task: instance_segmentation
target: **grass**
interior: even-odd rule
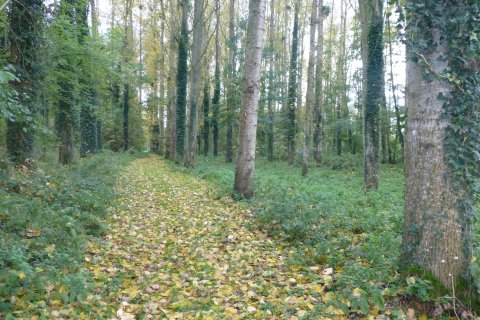
[[[114,185],[116,176],[122,165],[131,160],[130,156],[106,152],[96,156],[80,159],[74,166],[64,167],[43,163],[38,164],[38,168],[29,169],[25,167],[13,169],[6,161],[0,162],[0,309],[0,313],[14,319],[16,312],[36,314],[48,304],[59,302],[70,303],[83,299],[88,295],[91,282],[91,275],[83,266],[84,246],[88,237],[104,235],[108,228],[103,219],[109,212],[108,208],[115,199]]]
[[[352,290],[359,289],[368,297],[367,301],[370,305],[383,306],[383,296],[391,302],[403,295],[422,293],[426,299],[424,292],[430,286],[429,282],[409,284],[400,276],[399,258],[400,254],[403,217],[404,185],[403,166],[382,165],[379,191],[364,192],[362,188],[363,178],[358,162],[350,159],[348,164],[336,164],[334,159],[320,168],[312,168],[306,178],[302,177],[300,168],[277,162],[271,163],[261,160],[257,164],[255,174],[255,197],[244,203],[254,209],[255,219],[259,226],[275,237],[286,239],[295,249],[296,253],[290,262],[294,265],[305,266],[320,265],[324,268],[332,267],[335,275],[333,289],[336,293],[336,299],[331,303],[340,308],[348,308],[342,302],[343,297],[352,302]],[[214,191],[218,198],[231,193],[234,175],[234,164],[226,164],[221,159],[199,157],[197,167],[192,173],[204,179],[214,181],[218,188]],[[474,253],[475,257],[480,257],[480,223],[475,223]],[[472,271],[478,284],[480,279],[478,259],[472,266]],[[366,308],[365,301],[358,301],[358,308]],[[330,168],[341,168],[336,171]]]

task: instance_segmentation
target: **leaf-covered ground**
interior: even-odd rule
[[[138,318],[155,319],[161,318],[176,319],[285,319],[308,318],[320,306],[328,302],[332,294],[328,292],[328,287],[335,275],[331,269],[314,266],[302,268],[287,264],[288,257],[295,254],[292,247],[271,238],[251,225],[251,212],[244,206],[227,198],[215,199],[212,185],[189,174],[173,169],[170,164],[156,158],[137,159],[127,167],[118,187],[123,192],[110,222],[111,226],[108,235],[97,243],[89,243],[86,266],[94,273],[96,284],[95,294],[88,297],[83,303],[81,317],[132,319]],[[325,319],[346,318],[338,308],[322,308]],[[61,317],[62,310],[52,313]],[[362,293],[359,289],[356,296],[361,297]]]

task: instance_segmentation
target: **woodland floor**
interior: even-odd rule
[[[175,169],[169,163],[153,157],[135,160],[127,167],[117,187],[121,194],[117,208],[113,208],[110,230],[103,239],[89,243],[86,265],[95,274],[96,294],[89,296],[83,304],[85,318],[156,319],[295,319],[307,316],[317,305],[327,303],[330,297],[325,288],[332,279],[331,270],[314,267],[302,268],[288,265],[287,258],[294,253],[293,248],[280,240],[273,239],[251,225],[251,213],[245,206],[226,197],[216,200],[211,183]],[[325,319],[344,318],[340,310],[330,307],[325,310]]]

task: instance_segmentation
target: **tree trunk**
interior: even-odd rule
[[[209,93],[209,87],[208,78],[206,82],[205,80],[204,91],[203,103],[204,125],[203,129],[204,151],[204,156],[208,156],[209,152],[209,148],[210,128],[210,118],[209,111],[210,113],[209,106],[210,103],[209,98],[210,100]]]
[[[226,162],[233,162],[233,134],[234,116],[236,100],[236,88],[235,84],[236,72],[236,63],[235,59],[236,53],[235,22],[235,0],[230,0],[229,13],[229,66],[230,70],[229,75],[229,83],[227,102],[227,122],[226,145],[226,154],[225,158]]]
[[[193,168],[195,165],[195,156],[197,152],[198,111],[198,107],[201,89],[201,69],[203,41],[203,33],[204,29],[203,25],[204,21],[204,0],[195,0],[194,4],[193,37],[192,45],[191,49],[192,53],[192,65],[190,95],[189,126],[188,124],[188,144],[184,159],[184,166],[188,168]]]
[[[411,11],[408,24],[415,27],[407,29],[407,36],[410,44],[407,48],[407,63],[406,76],[407,80],[406,101],[408,109],[407,128],[405,138],[405,167],[406,179],[405,210],[402,260],[406,266],[417,265],[431,272],[446,288],[453,289],[460,281],[468,279],[468,269],[471,256],[471,219],[467,210],[472,206],[469,191],[460,179],[459,175],[452,172],[452,168],[448,163],[448,153],[452,151],[445,148],[449,139],[461,139],[455,143],[460,144],[464,143],[469,134],[455,138],[451,132],[447,135],[447,130],[451,124],[452,114],[445,115],[445,106],[452,97],[462,90],[461,96],[470,94],[462,89],[455,91],[451,82],[438,76],[452,70],[452,65],[446,57],[455,60],[455,53],[468,51],[468,41],[462,40],[458,47],[452,47],[449,37],[456,37],[452,30],[446,31],[445,22],[429,25],[423,21],[424,16]],[[450,11],[444,7],[452,5],[447,1],[439,1],[433,6],[437,13]],[[468,6],[459,4],[456,15]],[[433,42],[426,49],[418,49],[422,44]],[[426,72],[431,74],[428,80],[425,76]],[[462,19],[468,14],[462,12]],[[423,62],[428,62],[427,68]],[[450,19],[447,14],[446,21]]]
[[[306,176],[308,172],[308,166],[310,155],[311,132],[312,126],[312,112],[315,99],[315,92],[314,88],[315,84],[314,80],[315,66],[315,43],[318,6],[317,0],[312,0],[312,5],[310,21],[310,48],[307,73],[307,87],[305,111],[305,127],[304,129],[305,135],[302,164],[302,175]]]
[[[257,117],[259,94],[260,69],[263,47],[263,42],[266,0],[250,0],[249,9],[249,19],[246,38],[247,37],[245,57],[245,64],[244,87],[241,105],[241,115],[240,138],[238,157],[235,175],[234,190],[244,197],[249,198],[254,195],[253,188],[253,178],[255,161]]]
[[[219,129],[218,124],[220,112],[220,96],[221,92],[220,67],[220,41],[219,37],[220,31],[220,0],[216,0],[215,5],[216,22],[215,37],[215,60],[214,83],[214,91],[212,101],[213,108],[212,117],[212,123],[213,145],[213,154],[215,157],[218,156],[218,151]]]
[[[269,47],[270,53],[269,61],[268,88],[268,102],[267,106],[268,110],[267,131],[267,157],[269,162],[273,161],[274,155],[274,128],[273,124],[274,120],[274,95],[275,87],[273,82],[274,64],[274,31],[275,33],[274,27],[275,15],[274,4],[275,6],[274,0],[271,0],[270,7],[269,35],[270,39]]]
[[[367,52],[362,52],[362,57],[364,69],[365,84],[363,97],[364,125],[364,187],[366,190],[378,188],[379,152],[379,143],[380,125],[379,112],[381,105],[385,102],[384,83],[384,66],[383,43],[383,0],[359,0],[361,10],[362,20],[362,47]]]
[[[176,88],[174,79],[176,79],[177,66],[175,62],[176,60],[176,53],[178,52],[175,39],[177,34],[172,30],[176,30],[176,26],[173,24],[170,37],[169,59],[168,84],[168,100],[169,98],[167,109],[167,130],[168,134],[166,150],[165,156],[170,159],[175,159],[176,153],[176,145],[177,147],[176,138],[177,135],[176,130],[176,97],[175,90]],[[170,2],[169,9],[171,23],[174,24],[176,14],[174,9],[175,5],[173,2]]]
[[[323,129],[322,125],[323,119],[323,54],[324,50],[323,45],[324,40],[323,23],[324,19],[323,4],[323,0],[318,0],[318,25],[317,54],[315,76],[315,103],[313,113],[313,123],[314,127],[313,140],[313,155],[317,166],[321,163],[322,157],[322,151]]]
[[[12,83],[12,87],[18,94],[19,104],[27,108],[28,112],[21,114],[19,113],[15,115],[15,119],[7,121],[7,130],[6,134],[7,150],[11,161],[18,164],[26,162],[24,161],[33,155],[33,147],[34,143],[33,130],[33,121],[35,112],[33,99],[35,94],[34,90],[35,86],[37,70],[34,69],[38,59],[36,50],[40,45],[39,41],[41,37],[37,35],[40,28],[40,24],[43,20],[43,5],[42,1],[36,0],[29,0],[24,2],[12,1],[8,12],[9,26],[9,30],[8,34],[10,47],[10,57],[9,62],[15,67],[19,81]]]
[[[188,58],[188,15],[189,5],[188,0],[183,0],[181,3],[182,10],[181,27],[178,51],[177,81],[176,84],[177,88],[176,129],[176,154],[175,159],[178,160],[183,158],[185,145],[184,146],[185,137],[186,103],[188,72],[187,60]]]
[[[292,44],[290,65],[289,72],[288,93],[287,126],[287,138],[288,160],[289,165],[293,165],[295,158],[295,147],[296,125],[296,116],[297,80],[298,44],[299,10],[298,1],[295,5],[294,21],[292,35]]]

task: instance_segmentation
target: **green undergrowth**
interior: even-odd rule
[[[356,165],[340,166],[341,170],[329,163],[319,168],[311,168],[308,177],[302,177],[300,168],[288,166],[284,163],[270,163],[262,160],[257,163],[255,174],[255,198],[244,203],[254,209],[257,224],[273,236],[285,239],[296,249],[290,264],[298,266],[320,266],[324,268],[333,268],[333,281],[330,289],[333,293],[331,304],[345,311],[373,307],[385,309],[385,300],[391,304],[397,303],[402,297],[411,295],[420,297],[423,301],[432,300],[436,297],[429,296],[430,282],[411,278],[407,284],[401,273],[399,262],[403,218],[404,184],[403,166],[382,165],[379,190],[366,192],[362,189],[363,179],[360,167]],[[226,164],[221,159],[199,157],[196,169],[191,172],[204,179],[214,182],[217,188],[213,191],[218,198],[231,192],[234,175],[234,164]],[[475,226],[475,256],[480,257],[480,226],[477,222]],[[478,282],[479,268],[478,260],[471,265]]]
[[[23,313],[31,309],[32,314],[39,314],[46,305],[58,303],[71,303],[83,299],[87,296],[92,277],[83,266],[84,246],[88,237],[104,235],[108,227],[102,219],[108,214],[108,207],[115,198],[114,182],[121,167],[132,159],[129,155],[106,152],[98,155],[81,159],[74,165],[66,167],[42,163],[14,168],[4,160],[0,161],[0,314],[15,318],[16,310]]]

